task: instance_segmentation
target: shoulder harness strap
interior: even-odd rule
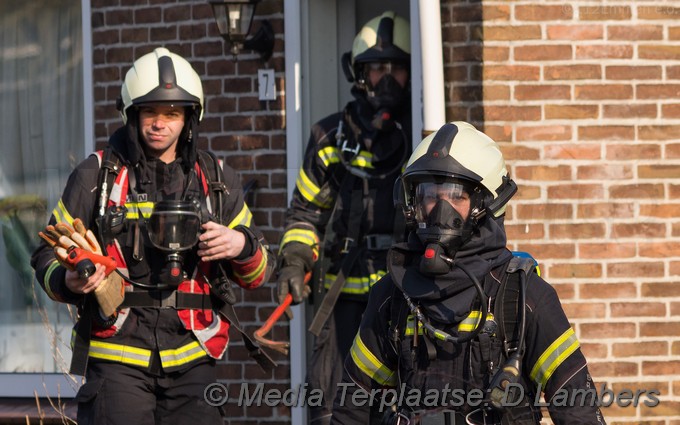
[[[201,172],[199,176],[203,185],[204,194],[207,194],[206,201],[208,208],[217,223],[222,224],[222,209],[223,197],[230,194],[224,182],[222,164],[220,160],[212,152],[208,151],[198,150],[198,158],[199,168],[196,172]],[[211,163],[212,167],[207,166],[208,159]]]
[[[102,151],[98,151],[93,154],[98,158],[99,170],[97,184],[97,190],[98,210],[95,211],[96,216],[99,217],[103,216],[107,207],[110,190],[113,182],[121,169],[121,162],[117,155],[113,154],[113,150],[110,146],[106,146]]]
[[[498,291],[494,306],[494,315],[499,325],[499,329],[504,341],[504,348],[506,356],[519,349],[518,344],[519,335],[518,322],[518,314],[520,306],[518,306],[520,277],[519,272],[524,271],[527,277],[526,282],[529,283],[529,277],[534,271],[538,272],[538,266],[536,260],[528,254],[513,252],[513,257],[508,264],[505,270],[505,276],[501,280],[501,285]]]

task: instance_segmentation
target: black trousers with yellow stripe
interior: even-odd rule
[[[204,398],[207,387],[216,381],[215,361],[201,362],[187,370],[154,376],[140,369],[118,363],[91,360],[86,375],[86,382],[80,389],[76,397],[78,404],[77,420],[79,425],[155,425],[163,424],[180,425],[196,425],[197,423],[215,425],[223,423],[219,408],[209,405]]]

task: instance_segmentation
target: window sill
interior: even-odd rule
[[[43,424],[41,425],[70,423],[63,418],[62,415],[55,410],[47,399],[43,398],[39,398],[40,408],[39,412],[35,398],[0,398],[0,425],[9,425],[20,424],[24,425],[33,424]],[[61,403],[65,405],[63,413],[75,423],[77,404],[71,399],[62,399]]]

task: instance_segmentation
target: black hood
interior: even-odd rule
[[[468,242],[461,247],[454,259],[460,267],[455,266],[448,274],[436,276],[425,276],[419,272],[419,262],[425,248],[417,237],[412,233],[406,243],[395,245],[390,251],[388,259],[388,269],[398,287],[423,308],[426,316],[434,321],[448,324],[457,323],[464,319],[472,309],[477,293],[472,281],[461,267],[463,267],[478,279],[482,285],[490,271],[508,262],[513,255],[506,247],[506,237],[503,223],[504,219],[500,218],[489,218],[483,221],[479,229]]]

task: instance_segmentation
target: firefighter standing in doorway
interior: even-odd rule
[[[304,281],[305,273],[313,270],[322,256],[329,260],[328,268],[317,274],[320,278],[317,286],[327,290],[323,300],[315,293],[315,303],[320,305],[309,330],[316,336],[308,376],[310,388],[324,390],[324,406],[310,409],[312,424],[328,423],[335,391],[342,374],[342,360],[348,352],[365,308],[370,287],[386,273],[385,261],[387,250],[395,240],[403,239],[403,223],[392,207],[392,187],[411,151],[410,94],[410,33],[408,21],[390,12],[386,12],[366,23],[355,38],[352,50],[343,56],[343,68],[349,80],[354,82],[352,89],[353,100],[344,109],[317,122],[313,127],[286,220],[285,231],[280,242],[280,269],[278,279],[278,294],[281,302],[289,292],[296,305],[311,291]]]
[[[79,317],[75,332],[72,372],[87,377],[77,395],[79,424],[193,425],[197,422],[216,425],[224,423],[219,409],[204,400],[205,388],[216,380],[215,361],[223,356],[228,343],[230,326],[239,327],[230,304],[234,302],[230,280],[247,289],[257,288],[269,279],[274,267],[273,257],[259,231],[255,228],[235,170],[221,164],[214,155],[197,149],[198,126],[203,114],[204,97],[200,77],[186,60],[162,47],[137,59],[126,75],[118,105],[125,125],[113,133],[106,148],[82,161],[73,171],[43,235],[45,242],[33,253],[32,262],[38,281],[52,300],[78,305]],[[79,274],[60,252],[72,246],[112,257],[119,272],[108,273],[100,262],[86,274]],[[125,287],[124,298],[111,306],[106,295],[116,298],[107,288]]]
[[[536,425],[540,423],[539,397],[543,393],[552,421],[557,425],[604,424],[585,359],[555,291],[537,274],[534,260],[514,256],[506,247],[506,235],[503,224],[506,204],[518,189],[507,171],[501,151],[495,142],[468,123],[456,122],[446,124],[419,144],[412,155],[395,190],[395,206],[404,212],[410,231],[407,242],[395,245],[388,256],[388,275],[373,287],[359,332],[346,359],[343,380],[346,390],[336,396],[332,424],[419,424],[423,425],[488,424]],[[353,395],[372,391],[384,394],[387,398],[355,405],[352,400],[367,400]]]

